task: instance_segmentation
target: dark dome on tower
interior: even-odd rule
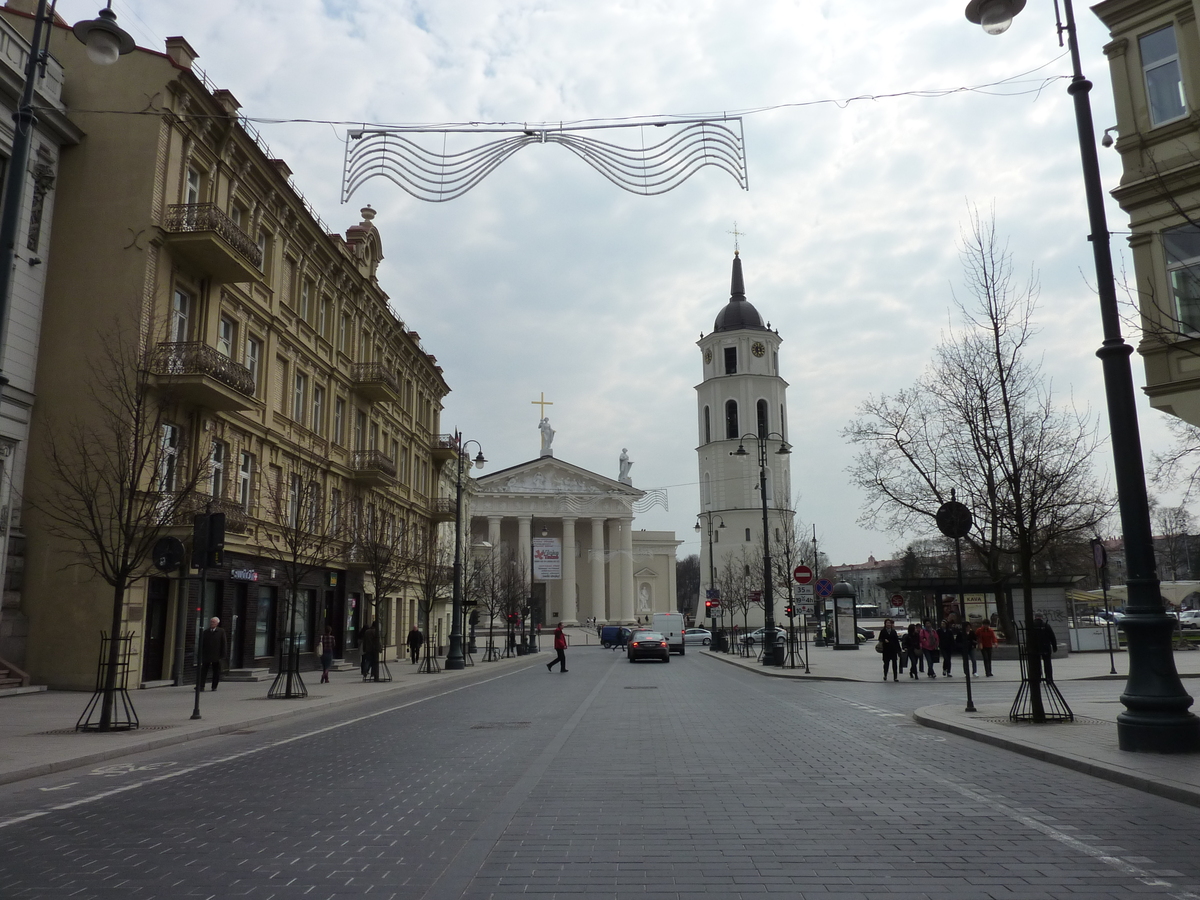
[[[740,257],[736,252],[733,263],[730,300],[717,315],[714,326],[715,332],[745,329],[756,329],[765,330],[763,319],[753,305],[746,299]]]

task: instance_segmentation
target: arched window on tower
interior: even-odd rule
[[[768,422],[768,405],[766,400],[761,399],[756,403],[757,413],[757,424],[758,434],[760,438],[765,439],[769,431]]]
[[[705,405],[703,413],[704,421],[704,443],[708,443],[711,442],[711,422],[710,407]]]
[[[726,439],[737,439],[740,435],[738,416],[738,409],[736,400],[728,400],[725,406],[726,420]]]

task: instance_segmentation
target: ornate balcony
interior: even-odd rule
[[[451,434],[437,435],[433,440],[431,446],[431,456],[435,464],[440,466],[446,462],[454,459],[457,451],[457,446],[454,435]]]
[[[353,454],[352,462],[353,476],[356,483],[365,486],[383,486],[394,481],[396,474],[395,462],[380,451],[361,451]]]
[[[429,516],[435,522],[451,522],[456,520],[456,502],[455,498],[447,497],[438,497],[430,500],[429,505]]]
[[[156,346],[151,357],[150,370],[159,389],[173,393],[186,403],[216,411],[244,411],[254,407],[255,384],[249,369],[235,362],[203,342],[164,342]]]
[[[217,283],[247,282],[261,277],[262,251],[252,238],[242,230],[214,203],[178,204],[169,206],[163,226],[167,244],[175,255],[191,265],[200,274]]]
[[[177,516],[174,524],[190,529],[195,515],[207,513],[224,513],[226,517],[226,533],[242,535],[249,531],[249,517],[240,504],[233,500],[216,498],[199,492],[187,495],[177,508]]]
[[[401,396],[399,383],[394,374],[381,363],[357,363],[352,366],[350,375],[354,391],[364,398],[372,402],[398,402]]]

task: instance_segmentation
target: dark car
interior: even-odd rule
[[[607,649],[616,649],[626,646],[628,640],[633,631],[627,627],[612,625],[602,627],[600,636],[601,646]]]
[[[669,645],[665,636],[657,632],[639,631],[631,636],[628,643],[628,659],[631,663],[641,659],[658,659],[669,664],[670,658]]]

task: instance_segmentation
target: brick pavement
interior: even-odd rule
[[[950,686],[800,681],[762,677],[693,653],[670,664],[629,664],[604,650],[574,650],[567,676],[533,667],[432,700],[390,710],[365,706],[358,721],[275,741],[271,728],[245,740],[247,751],[89,802],[87,795],[1,831],[0,896],[20,900],[32,897],[214,898],[471,897],[743,897],[779,893],[801,898],[998,898],[1186,896],[1200,887],[1200,867],[1193,850],[1197,812],[1190,807],[920,726],[899,712],[901,694],[947,700]]]

